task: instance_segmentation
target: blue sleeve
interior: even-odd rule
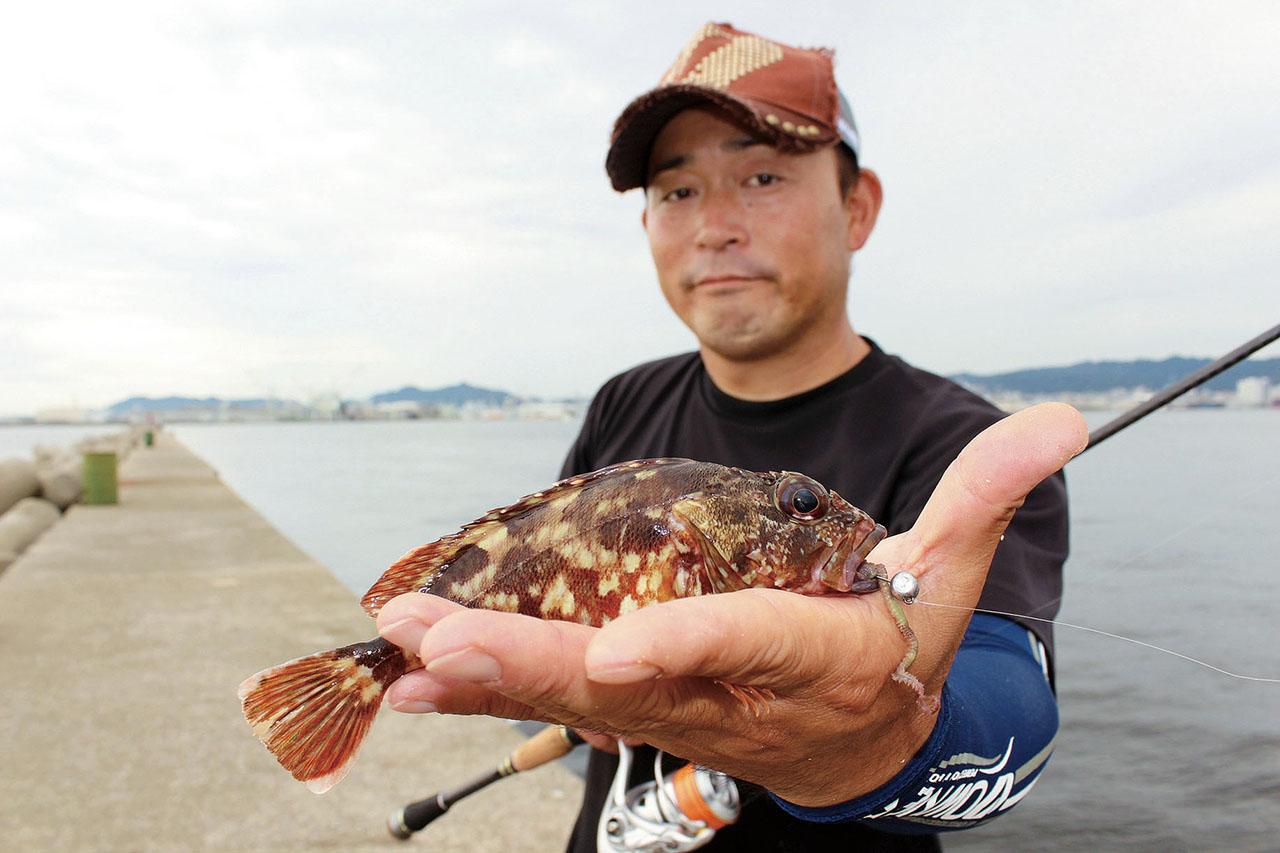
[[[1031,790],[1051,753],[1058,726],[1057,704],[1049,683],[1042,645],[1027,629],[1005,618],[984,614],[974,614],[942,691],[940,713],[930,738],[898,775],[877,789],[848,802],[820,808],[801,807],[773,797],[782,809],[802,820],[827,823],[858,820],[882,830],[899,833],[932,833],[970,827],[994,818],[1020,801]]]

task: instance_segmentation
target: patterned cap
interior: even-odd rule
[[[841,142],[859,155],[859,139],[850,107],[835,83],[831,49],[801,49],[738,30],[726,23],[707,23],[693,36],[656,88],[634,100],[616,120],[605,165],[614,189],[620,192],[646,185],[649,152],[661,128],[681,110],[710,103],[724,110],[734,121],[784,151],[805,152]]]

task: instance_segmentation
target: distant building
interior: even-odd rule
[[[580,406],[560,401],[524,401],[516,406],[516,417],[520,420],[570,420],[578,416],[580,412]]]
[[[391,419],[417,419],[423,416],[422,406],[419,402],[411,400],[384,402],[374,404],[374,408],[380,417]]]
[[[1270,383],[1267,377],[1247,377],[1239,380],[1236,384],[1236,405],[1243,407],[1262,407],[1268,405],[1270,394]]]
[[[341,414],[342,406],[342,401],[337,394],[321,394],[309,401],[309,406],[314,418],[325,419],[333,419]]]
[[[365,400],[345,400],[340,404],[339,417],[350,420],[365,420],[377,418],[377,411],[373,404]]]
[[[1053,392],[1026,393],[1006,390],[988,391],[970,386],[972,390],[983,396],[1003,411],[1012,413],[1035,404],[1046,402],[1064,402],[1084,411],[1122,411],[1144,402],[1152,396],[1152,392],[1145,387],[1129,388],[1117,387],[1108,391],[1096,392],[1063,391]]]

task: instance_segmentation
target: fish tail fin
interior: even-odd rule
[[[244,715],[256,735],[284,768],[315,793],[324,793],[344,777],[376,715],[387,687],[406,671],[407,660],[401,649],[385,640],[375,639],[293,660],[259,672],[242,682],[239,689]]]

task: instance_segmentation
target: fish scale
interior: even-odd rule
[[[628,462],[561,481],[470,522],[455,533],[415,549],[393,564],[362,598],[362,607],[374,617],[388,600],[408,592],[429,592],[466,606],[600,626],[638,608],[679,598],[759,587],[783,589],[806,594],[863,593],[888,589],[865,556],[886,532],[866,514],[804,475],[791,472],[755,472],[685,459],[653,459]],[[415,655],[379,638],[290,661],[251,676],[239,687],[244,713],[254,732],[288,771],[318,793],[328,789],[345,775],[391,682],[422,665]],[[895,677],[923,694],[918,681],[904,670],[914,656],[914,639],[899,609],[894,611],[910,647]],[[755,713],[763,701],[749,690],[725,685]]]

